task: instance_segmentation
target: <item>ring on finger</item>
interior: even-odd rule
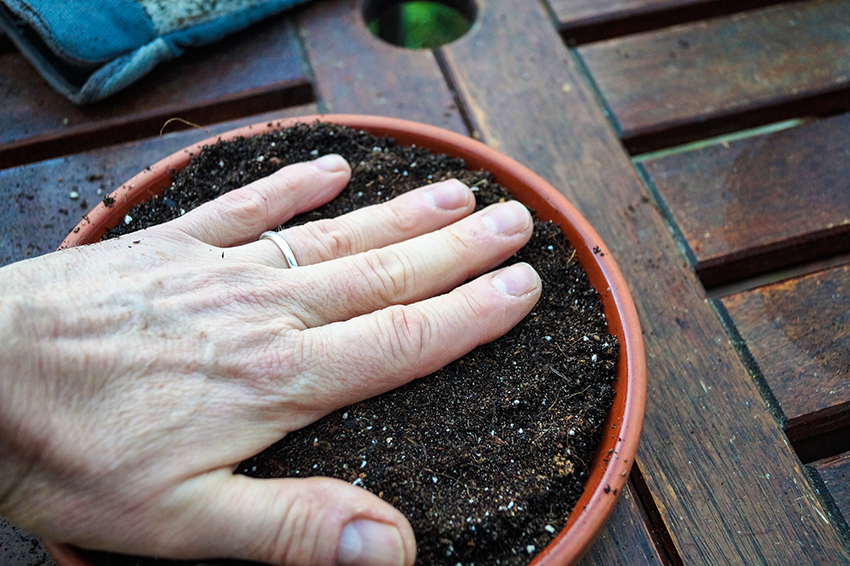
[[[268,239],[270,240],[279,248],[283,255],[286,262],[286,267],[291,268],[298,267],[298,264],[291,248],[284,238],[277,231],[267,231],[262,233],[259,240]]]

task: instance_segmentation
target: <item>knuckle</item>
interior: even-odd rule
[[[391,362],[402,363],[414,367],[418,365],[429,341],[431,340],[432,326],[427,316],[420,310],[406,306],[396,305],[384,309],[384,324],[381,330],[385,335],[389,345],[387,352]]]
[[[278,564],[319,564],[325,561],[328,557],[323,555],[322,549],[328,545],[321,544],[322,513],[306,498],[295,495],[284,502],[284,508],[277,520],[274,533],[268,540],[268,546],[262,553],[272,562]]]
[[[392,200],[388,205],[389,210],[388,221],[393,230],[400,233],[406,233],[413,232],[422,221],[421,211],[415,210],[405,206],[395,205]]]
[[[356,236],[347,232],[339,221],[331,219],[323,219],[303,226],[307,236],[317,248],[321,260],[325,261],[350,255],[356,250]]]
[[[227,193],[221,197],[219,210],[221,216],[226,216],[242,223],[253,225],[265,224],[265,220],[269,209],[269,202],[265,195],[254,187],[249,185],[239,190]]]
[[[398,297],[404,294],[407,289],[414,286],[414,268],[406,257],[389,249],[384,249],[365,253],[358,256],[357,267],[362,274],[364,279],[368,284],[368,292],[379,298],[385,303],[394,303]]]

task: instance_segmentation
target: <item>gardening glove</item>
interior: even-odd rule
[[[130,0],[0,0],[0,26],[54,89],[76,104],[90,103],[114,94],[150,72],[159,63],[180,56],[185,48],[210,43],[271,15],[305,1],[300,0]]]
[[[376,395],[426,375],[507,331],[530,311],[540,295],[540,280],[530,265],[519,263],[482,276],[515,253],[532,235],[532,218],[522,205],[512,200],[474,212],[474,192],[456,180],[432,184],[375,206],[281,231],[299,265],[290,270],[274,241],[257,238],[295,216],[329,201],[347,184],[351,169],[341,157],[333,155],[291,166],[201,206],[171,222],[100,243],[60,251],[0,268],[0,513],[18,526],[53,540],[101,550],[184,559],[226,557],[297,566],[410,566],[415,560],[415,537],[407,520],[387,503],[360,487],[330,478],[253,479],[233,473],[238,464],[294,431],[339,408]]]

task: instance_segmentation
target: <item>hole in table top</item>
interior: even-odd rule
[[[362,14],[367,26],[374,35],[391,44],[411,49],[431,49],[453,42],[462,36],[471,28],[476,16],[477,8],[473,0],[366,0],[363,5]]]

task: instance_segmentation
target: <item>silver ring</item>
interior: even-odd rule
[[[291,248],[282,236],[277,231],[267,231],[262,233],[259,240],[268,239],[275,243],[282,253],[287,263],[287,268],[291,268],[298,267],[298,264]]]

